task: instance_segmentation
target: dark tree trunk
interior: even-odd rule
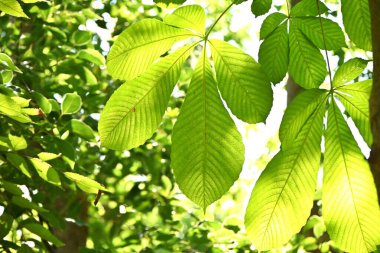
[[[380,203],[380,0],[369,0],[371,15],[372,45],[373,43],[373,85],[371,94],[370,99],[370,118],[371,126],[373,137],[373,142],[370,155],[369,161],[370,165],[376,184],[379,203]]]
[[[65,224],[65,228],[61,230],[54,231],[58,238],[62,240],[65,244],[65,246],[57,248],[54,253],[79,253],[81,249],[85,247],[88,235],[88,225],[79,225],[75,223],[66,221]],[[77,219],[84,224],[87,224],[88,218],[88,212],[89,204],[86,194],[82,192],[78,192],[76,198],[76,202],[80,207],[78,211],[76,219]],[[56,202],[56,209],[60,210],[64,204],[65,199],[62,199]],[[66,217],[68,210],[63,210],[63,213],[60,214]]]

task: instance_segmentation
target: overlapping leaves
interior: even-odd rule
[[[328,10],[326,6],[313,0],[304,0],[293,7],[290,12],[289,17],[280,13],[271,13],[264,21],[260,33],[260,38],[264,40],[260,47],[259,54],[259,61],[273,83],[277,83],[281,81],[288,72],[298,84],[305,88],[318,88],[320,84],[324,81],[326,74],[326,64],[319,49],[336,50],[346,46],[344,35],[339,25],[329,19],[317,17],[319,12],[323,13]],[[324,44],[322,34],[325,36],[326,47]],[[323,33],[321,28],[321,22],[323,26]]]
[[[124,31],[116,40],[107,59],[107,65],[112,77],[127,80],[112,96],[104,108],[99,124],[99,129],[102,145],[109,148],[121,150],[134,148],[144,143],[154,132],[159,125],[164,114],[172,91],[180,75],[182,65],[200,42],[205,42],[196,68],[193,74],[188,93],[173,131],[172,166],[179,186],[186,195],[204,209],[213,202],[221,197],[232,185],[239,175],[244,161],[244,148],[241,137],[232,119],[223,104],[220,94],[230,109],[238,118],[253,123],[265,121],[272,105],[272,90],[269,82],[254,59],[240,50],[225,42],[217,40],[208,40],[209,31],[205,32],[206,17],[202,7],[194,5],[179,7],[162,21],[154,20],[146,20],[135,23]],[[176,41],[190,39],[191,43],[164,57],[158,58],[169,49]],[[216,74],[216,81],[207,54],[207,47],[211,48]]]
[[[247,210],[245,221],[248,233],[259,250],[266,250],[280,246],[287,242],[294,233],[298,232],[306,222],[312,206],[318,171],[321,165],[323,169],[323,217],[326,223],[328,234],[338,247],[349,252],[372,252],[380,242],[380,233],[379,228],[380,214],[377,202],[376,189],[369,167],[354,138],[338,105],[344,106],[346,114],[352,118],[367,143],[372,139],[368,119],[368,104],[371,87],[371,80],[353,83],[347,83],[360,76],[367,64],[363,59],[352,59],[341,66],[335,74],[332,90],[313,89],[307,90],[298,95],[286,110],[280,129],[281,150],[268,165],[262,174],[253,190]],[[327,112],[327,131],[323,134],[326,141],[323,164],[321,164],[321,141],[324,117]]]

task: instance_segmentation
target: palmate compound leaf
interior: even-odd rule
[[[367,50],[371,50],[372,48],[371,25],[369,4],[368,0],[341,0],[341,7],[343,18],[343,22],[346,31],[350,39],[360,48]]]
[[[310,89],[302,92],[298,95],[296,97],[287,108],[284,115],[280,126],[279,135],[282,149],[288,149],[293,143],[299,134],[305,123],[308,120],[318,107],[321,102],[326,99],[328,95],[325,90],[317,89]]]
[[[331,239],[335,241],[336,245],[344,251],[357,253],[371,252],[376,249],[376,245],[380,244],[380,214],[374,181],[367,162],[364,158],[352,134],[335,101],[330,104],[328,115],[326,137],[326,147],[324,163],[322,206],[322,214],[327,226],[327,231]]]
[[[285,14],[277,12],[271,14],[264,20],[260,29],[260,39],[262,40],[269,36],[280,24],[284,22],[285,19],[287,19],[287,17]]]
[[[321,142],[326,99],[322,99],[314,113],[310,116],[289,148],[281,151],[271,160],[258,180],[252,192],[248,205],[245,217],[245,225],[248,235],[257,249],[261,251],[279,247],[286,243],[292,235],[298,232],[306,222],[312,208],[317,179],[317,174],[320,167],[321,147]]]
[[[372,146],[372,135],[370,123],[369,100],[371,92],[372,86],[372,80],[371,79],[344,86],[342,86],[337,89],[335,94],[337,95],[340,101],[345,107],[346,110],[354,122],[360,133],[368,145],[368,146]]]
[[[100,139],[103,146],[113,149],[119,150],[130,149],[138,146],[144,143],[154,133],[162,119],[168,103],[172,91],[179,77],[183,63],[190,54],[193,48],[197,43],[187,46],[165,57],[151,67],[141,76],[131,81],[125,83],[116,90],[107,103],[101,115],[99,126]]]
[[[232,113],[242,120],[249,123],[256,123],[265,121],[271,109],[273,101],[273,94],[270,83],[258,63],[253,58],[237,48],[226,42],[218,40],[210,40],[212,56],[215,64],[216,77],[219,90],[223,98],[226,102]]]
[[[163,20],[166,24],[177,27],[191,30],[196,32],[201,35],[205,35],[206,22],[206,18],[204,10],[201,6],[197,5],[187,5],[176,9],[172,14],[166,16]]]
[[[313,45],[308,39],[301,31],[298,26],[297,22],[290,22],[289,41],[290,45],[289,66],[289,72],[292,77],[296,83],[303,87],[307,89],[314,88],[318,88],[325,78],[327,72],[326,69],[326,64],[322,55],[318,48]]]
[[[131,80],[143,73],[159,57],[170,49],[175,42],[188,38],[194,35],[193,33],[185,29],[175,28],[155,19],[146,19],[139,21],[129,27],[119,35],[112,47],[107,58],[107,67],[109,72],[113,78],[117,78],[123,80]]]
[[[325,4],[319,1],[315,0],[302,0],[293,7],[292,7],[290,15],[292,17],[300,17],[313,16],[317,16],[324,13],[328,11],[328,9]]]
[[[192,78],[187,96],[182,107],[177,121],[173,129],[172,144],[172,165],[176,181],[184,194],[190,199],[204,209],[225,194],[232,185],[237,179],[241,171],[244,160],[244,146],[242,142],[242,138],[233,121],[224,107],[218,92],[209,61],[204,52],[199,61]]]
[[[274,84],[279,83],[285,76],[288,70],[289,60],[289,38],[287,30],[287,23],[282,24],[267,37],[260,46],[259,53],[259,62],[266,73],[268,77]]]

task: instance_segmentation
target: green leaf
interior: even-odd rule
[[[369,102],[372,86],[372,80],[370,79],[365,81],[356,83],[349,85],[343,86],[338,89],[336,93],[339,99],[344,106],[350,116],[369,147],[371,147],[372,143],[372,135],[370,123]]]
[[[351,81],[356,78],[362,74],[367,65],[368,61],[365,60],[360,58],[353,58],[341,65],[336,72],[333,79],[333,87],[338,87],[347,83]]]
[[[0,238],[3,238],[8,234],[12,227],[13,221],[14,220],[12,216],[6,213],[3,213],[0,217]]]
[[[343,18],[343,22],[346,31],[349,37],[356,45],[356,46],[365,50],[372,50],[371,22],[370,17],[369,5],[368,0],[341,0],[341,7]]]
[[[144,19],[130,26],[118,36],[107,57],[107,68],[112,77],[124,80],[129,80],[133,79],[146,71],[149,66],[159,57],[170,49],[175,42],[185,39],[193,35],[191,32],[184,29],[180,29],[169,26],[155,19]]]
[[[14,204],[23,208],[29,209],[33,209],[39,212],[45,212],[49,211],[41,207],[37,204],[26,199],[20,196],[13,196],[11,200],[13,204]]]
[[[96,65],[101,66],[105,65],[105,59],[103,55],[101,53],[94,49],[84,49],[79,51],[77,57],[80,59],[86,60],[95,64]]]
[[[297,95],[287,108],[284,114],[279,131],[279,135],[282,147],[285,150],[292,146],[297,137],[300,133],[302,129],[307,121],[314,113],[322,102],[323,104],[328,95],[327,91],[318,89],[309,89],[311,90],[306,90]]]
[[[20,196],[24,193],[22,191],[17,184],[3,180],[0,180],[0,186],[1,186],[7,191],[12,194],[18,196]]]
[[[297,22],[299,28],[314,45],[321,49],[333,50],[337,50],[343,47],[346,47],[345,38],[342,30],[339,25],[332,21],[328,19],[315,17],[303,17],[301,18],[294,18],[291,22]],[[325,48],[323,39],[325,39],[326,46]],[[322,22],[323,32],[322,34],[321,23]]]
[[[287,19],[287,17],[285,14],[277,12],[271,14],[264,20],[260,29],[260,40],[262,40],[268,37],[272,32],[276,30],[285,19]]]
[[[270,80],[275,84],[280,82],[285,76],[288,70],[289,60],[289,37],[287,31],[287,22],[278,27],[275,31],[266,38],[260,46],[259,53],[259,62]]]
[[[1,0],[0,3],[0,11],[13,16],[20,17],[28,18],[28,17],[23,11],[19,3],[15,0]]]
[[[59,247],[66,245],[61,241],[47,229],[41,225],[37,223],[33,222],[29,222],[25,224],[24,223],[23,227],[35,234],[41,238],[48,241]]]
[[[19,155],[14,153],[8,153],[7,155],[7,159],[9,162],[11,164],[18,169],[29,178],[31,178],[31,174],[29,170],[29,167],[25,159]]]
[[[61,154],[56,154],[48,152],[39,152],[37,156],[43,161],[47,161],[55,159],[61,156]]]
[[[130,149],[138,146],[142,144],[149,138],[150,138],[159,125],[164,114],[172,91],[176,83],[179,78],[182,66],[196,43],[185,47],[165,57],[148,69],[148,71],[138,78],[123,84],[111,97],[107,103],[101,115],[99,126],[99,132],[102,145],[109,148],[119,150]]]
[[[333,101],[329,107],[327,128],[326,135],[326,147],[324,163],[322,206],[323,217],[326,223],[328,234],[338,247],[347,252],[371,252],[376,249],[376,245],[380,244],[380,212],[377,200],[377,195],[373,177],[368,164],[356,143],[349,128],[335,102]]]
[[[9,70],[5,70],[1,72],[0,73],[0,83],[5,84],[6,84],[12,81],[13,77],[13,71]]]
[[[312,207],[317,180],[317,176],[320,165],[321,149],[321,143],[323,124],[323,119],[325,111],[323,102],[319,107],[310,117],[304,125],[299,134],[290,147],[286,150],[282,150],[271,160],[258,180],[252,192],[248,205],[245,217],[245,225],[248,235],[257,249],[260,251],[282,246],[296,233],[304,226],[309,216]]]
[[[28,107],[30,102],[30,99],[26,99],[21,97],[15,96],[11,97],[11,99],[15,102],[21,107]]]
[[[60,186],[61,184],[60,178],[56,170],[51,167],[51,165],[45,162],[40,159],[36,158],[31,158],[30,160],[40,177],[44,180],[54,185]]]
[[[297,27],[296,23],[291,22],[290,27],[289,40],[290,46],[290,50],[289,73],[293,78],[296,83],[303,87],[307,89],[314,88],[318,88],[324,80],[327,72],[326,69],[326,64],[324,59],[320,51],[313,45],[309,41],[301,31]]]
[[[93,132],[92,128],[83,122],[79,120],[75,119],[73,119],[70,121],[71,131],[82,138],[83,138],[87,140],[94,140],[95,138],[94,132]]]
[[[9,134],[8,137],[9,140],[11,145],[12,150],[16,151],[18,150],[22,150],[27,148],[27,143],[24,137],[22,136],[17,136]]]
[[[95,85],[99,82],[98,81],[96,77],[93,73],[92,71],[85,67],[83,67],[84,76],[87,84],[91,85]]]
[[[33,101],[34,99],[37,103],[37,104],[45,114],[49,114],[50,113],[52,109],[52,105],[49,100],[45,96],[38,92],[33,92],[32,95]]]
[[[72,35],[72,41],[75,45],[80,46],[82,46],[88,44],[90,42],[91,42],[92,37],[92,33],[89,31],[76,30]]]
[[[328,9],[325,4],[319,1],[313,0],[302,0],[291,9],[291,13],[289,14],[293,17],[300,16],[316,16],[320,14],[327,13]]]
[[[177,27],[191,30],[201,35],[205,35],[206,19],[205,12],[201,6],[197,5],[187,5],[181,7],[177,9],[171,14],[166,16],[163,20],[166,24]]]
[[[22,123],[26,123],[31,122],[31,120],[28,116],[24,115],[19,105],[9,97],[2,94],[0,94],[0,114],[2,114]]]
[[[3,53],[0,53],[0,66],[3,66],[10,70],[20,73],[22,73],[20,69],[16,66],[14,64],[11,58],[7,55]]]
[[[74,93],[68,93],[64,95],[61,107],[62,114],[72,114],[77,113],[80,109],[82,105],[82,100],[80,96],[78,94]]]
[[[226,102],[232,113],[242,120],[249,123],[256,123],[265,121],[271,109],[273,100],[273,94],[270,83],[267,79],[260,66],[253,58],[237,48],[226,42],[218,40],[210,40],[212,55],[215,64],[216,76],[219,89],[223,98]]]
[[[43,2],[47,2],[47,0],[22,0],[22,2],[26,3],[30,3]]]
[[[251,9],[252,13],[256,16],[260,16],[265,14],[266,13],[270,10],[272,4],[272,0],[254,0],[252,4]]]
[[[225,108],[219,95],[209,62],[203,51],[192,78],[187,96],[182,107],[177,121],[173,129],[172,143],[172,165],[176,181],[184,194],[190,199],[204,209],[225,194],[232,185],[238,178],[241,171],[244,160],[244,146],[240,134]]]
[[[104,186],[97,182],[89,178],[76,173],[68,172],[64,172],[65,176],[72,181],[75,182],[78,187],[84,191],[88,193],[98,193],[98,190],[107,191],[107,190]]]

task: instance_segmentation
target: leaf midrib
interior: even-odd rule
[[[350,176],[349,174],[347,165],[346,160],[346,156],[344,151],[343,144],[341,138],[338,138],[339,142],[339,145],[342,153],[345,169],[349,185],[353,204],[354,206],[356,216],[358,225],[359,225],[360,230],[363,241],[367,250],[370,251],[367,246],[367,243],[364,236],[362,227],[360,221],[359,216],[356,205],[355,200],[355,196],[353,193]],[[340,136],[339,124],[338,121],[336,113],[336,109],[335,106],[336,106],[334,98],[333,99],[332,103],[334,114],[334,118],[336,126],[338,137]]]
[[[292,165],[292,168],[286,180],[285,181],[284,187],[282,187],[280,194],[279,194],[273,209],[269,219],[265,230],[264,233],[263,242],[265,238],[265,236],[267,233],[269,225],[273,216],[274,212],[277,207],[278,203],[281,198],[281,196],[290,178],[290,177],[294,170],[296,162],[298,162],[299,157],[301,153],[302,152],[298,152],[298,153],[295,160],[294,158]],[[325,99],[323,99],[317,107],[317,108],[312,115],[314,123],[314,121],[317,115],[317,110],[319,110],[321,105],[323,105],[323,102],[325,102]],[[307,133],[302,143],[303,144],[298,147],[301,150],[305,143],[308,138],[311,131],[307,131]],[[312,128],[314,124],[313,122],[311,125],[310,123],[310,128]]]
[[[221,59],[224,64],[228,70],[229,70],[230,74],[235,81],[234,82],[235,84],[239,84],[237,86],[246,93],[248,97],[249,97],[252,104],[254,104],[255,108],[258,108],[257,103],[255,103],[255,98],[251,96],[254,94],[250,95],[252,94],[238,81],[240,79],[236,78],[236,77],[234,73],[226,62],[223,56],[219,52],[215,46],[214,46],[211,41],[210,43],[215,50],[217,52]],[[259,112],[258,109],[257,112]],[[258,113],[260,114],[262,113]],[[259,115],[261,116],[263,115]]]
[[[166,40],[173,39],[177,37],[183,37],[190,36],[194,36],[194,34],[183,34],[179,35],[171,36],[155,40],[145,43],[137,45],[139,46],[132,47],[128,49],[122,53],[115,56],[110,59],[108,57],[108,63],[124,55],[125,54],[129,53],[129,52],[145,46]]]
[[[133,107],[131,107],[119,121],[119,122],[115,124],[113,128],[109,131],[108,132],[104,139],[108,139],[109,134],[113,132],[124,119],[132,112],[133,108],[134,108],[141,103],[142,100],[151,93],[151,91],[157,87],[157,85],[163,77],[163,76],[167,74],[179,60],[180,59],[190,50],[196,46],[200,41],[198,41],[189,46],[189,48],[182,53],[173,63],[167,70],[166,72],[162,72],[156,83],[145,93],[145,95],[140,98]]]

